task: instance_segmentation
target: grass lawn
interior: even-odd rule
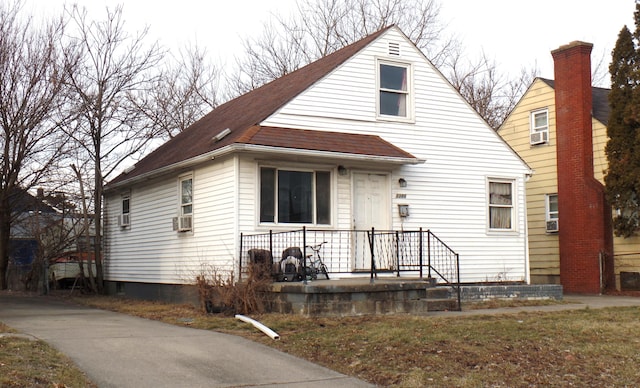
[[[70,360],[55,350],[44,342],[18,337],[3,335],[0,339],[0,387],[95,387],[82,372],[78,370]],[[14,330],[0,323],[0,333],[15,333]]]
[[[421,387],[426,386],[468,387],[573,386],[640,386],[640,308],[587,309],[552,313],[520,313],[497,315],[422,317],[402,315],[375,317],[315,318],[270,314],[253,317],[277,332],[281,339],[277,341],[272,340],[245,323],[231,317],[205,314],[189,305],[174,305],[101,297],[85,297],[76,299],[81,303],[175,324],[235,334],[263,343],[338,371],[383,386]]]

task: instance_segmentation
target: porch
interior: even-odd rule
[[[402,313],[425,313],[429,311],[460,310],[461,290],[459,272],[459,255],[449,247],[429,230],[399,231],[358,230],[323,230],[302,228],[298,230],[247,235],[241,233],[240,263],[240,281],[256,271],[271,277],[274,281],[269,290],[270,311],[306,315],[356,315]]]

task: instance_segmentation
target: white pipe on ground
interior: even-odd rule
[[[238,314],[234,317],[244,322],[252,324],[255,327],[264,333],[272,339],[276,340],[280,339],[280,336],[275,332],[263,324],[251,318],[247,317],[246,316]]]

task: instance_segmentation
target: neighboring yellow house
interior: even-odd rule
[[[557,159],[556,112],[554,81],[537,77],[497,132],[527,162],[534,172],[527,184],[527,220],[529,231],[529,254],[531,282],[535,284],[550,283],[560,284],[559,229],[579,226],[562,224],[562,214],[558,212],[558,166]],[[608,97],[609,89],[593,87],[592,93],[593,176],[604,185],[604,177],[607,167],[605,148],[607,141],[607,125],[609,113]],[[640,284],[640,237],[624,239],[614,236],[614,270],[617,290],[621,288],[621,272],[623,289],[636,289]]]
[[[532,283],[560,283],[558,234],[554,231],[549,233],[546,229],[546,222],[551,218],[550,210],[557,210],[557,173],[555,131],[555,97],[552,82],[537,77],[514,109],[499,129],[498,132],[509,145],[524,159],[534,172],[533,176],[526,182],[527,198],[527,220],[529,231],[529,247],[530,275]]]

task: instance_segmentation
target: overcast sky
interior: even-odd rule
[[[592,59],[595,63],[604,57],[607,66],[620,29],[626,24],[633,31],[634,0],[541,0],[531,1],[509,0],[439,0],[442,6],[440,17],[450,33],[455,34],[463,43],[469,56],[477,56],[482,52],[491,59],[495,60],[500,70],[516,75],[522,67],[532,68],[535,64],[540,70],[540,76],[553,79],[553,66],[550,51],[575,40],[587,41],[594,44]],[[134,30],[149,26],[151,36],[170,48],[178,47],[188,42],[196,42],[207,49],[216,60],[232,64],[234,55],[241,53],[241,37],[260,33],[262,23],[268,20],[272,13],[287,14],[295,5],[295,0],[237,0],[225,1],[171,0],[76,0],[75,2],[102,16],[105,6],[113,7],[119,3],[124,4],[124,13],[127,27]],[[60,0],[27,0],[27,7],[37,12],[54,12],[70,1]]]

